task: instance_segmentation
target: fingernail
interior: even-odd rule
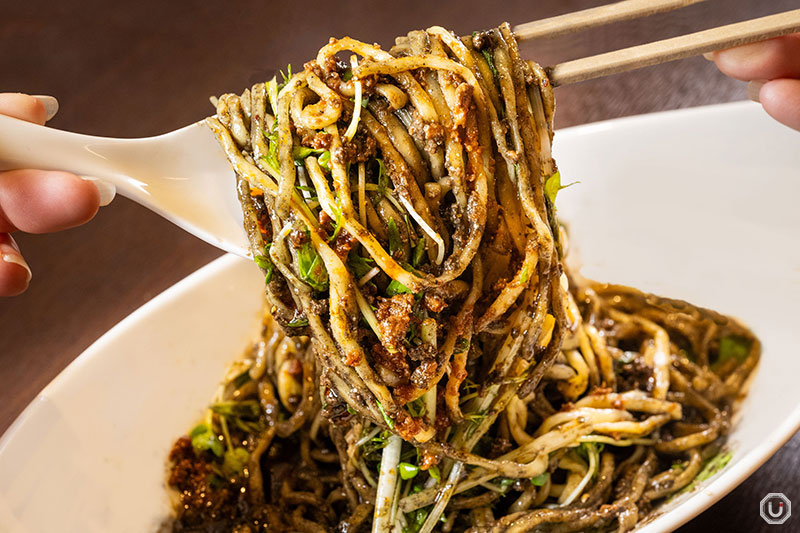
[[[113,184],[95,177],[81,176],[83,180],[91,182],[98,190],[100,198],[100,206],[107,206],[115,198],[116,192],[116,188]]]
[[[0,243],[0,257],[4,262],[21,266],[27,271],[27,281],[31,281],[32,275],[30,268],[22,256],[21,256],[16,248],[10,244]]]
[[[55,116],[59,109],[59,104],[56,98],[52,96],[46,95],[32,95],[42,103],[46,111],[46,120],[48,121]]]
[[[766,81],[752,81],[747,84],[747,95],[749,99],[755,102],[760,103],[760,92],[761,88],[765,85]]]
[[[707,53],[702,54],[704,58],[710,61],[713,61],[714,59],[714,52],[705,52]]]

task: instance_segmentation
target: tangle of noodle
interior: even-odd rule
[[[207,121],[233,165],[252,250],[266,277],[267,313],[262,338],[230,371],[202,423],[177,442],[171,454],[170,485],[179,490],[180,512],[174,530],[297,531],[433,531],[628,530],[657,502],[691,485],[700,472],[720,467],[728,455],[718,453],[730,424],[731,411],[759,357],[759,343],[745,327],[716,313],[620,287],[589,282],[565,272],[561,261],[565,246],[553,204],[559,177],[552,154],[554,98],[545,73],[536,63],[523,61],[507,23],[463,39],[440,27],[408,33],[390,51],[348,38],[332,39],[303,70],[216,100],[217,114]]]

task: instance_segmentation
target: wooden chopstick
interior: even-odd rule
[[[518,40],[523,40],[561,35],[580,31],[588,28],[673,10],[701,2],[706,0],[625,0],[623,1],[540,20],[526,23],[515,26],[513,30]]]
[[[559,86],[583,81],[698,55],[705,53],[763,40],[800,31],[800,9],[798,9],[750,20],[723,26],[681,36],[561,63],[547,69],[553,86]]]

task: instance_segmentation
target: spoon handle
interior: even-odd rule
[[[93,176],[107,180],[118,186],[122,184],[117,181],[118,175],[110,161],[97,149],[113,143],[119,143],[120,140],[97,137],[68,132],[27,122],[0,114],[0,170],[31,168],[47,170],[66,170],[77,174]]]

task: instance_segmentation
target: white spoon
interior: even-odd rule
[[[209,128],[202,121],[159,136],[135,139],[104,138],[67,132],[0,115],[0,170],[27,168],[70,171],[79,175],[95,177],[112,183],[120,194],[148,208],[192,234],[221,249],[245,257],[250,256],[240,204],[237,197],[234,172]]]

